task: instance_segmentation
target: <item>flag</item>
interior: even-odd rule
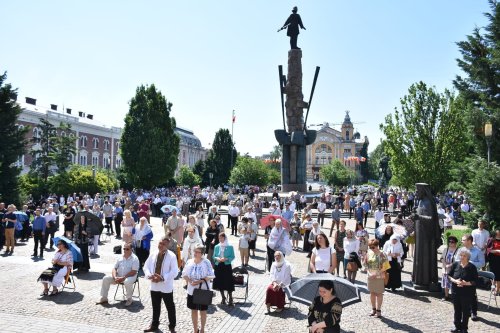
[[[235,123],[236,118],[234,110],[233,109],[232,118],[232,123]]]

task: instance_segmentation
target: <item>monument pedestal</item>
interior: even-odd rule
[[[440,283],[434,284],[428,285],[430,286],[425,286],[417,285],[412,282],[403,282],[403,289],[405,294],[418,296],[422,296],[441,297],[442,293],[442,289]]]

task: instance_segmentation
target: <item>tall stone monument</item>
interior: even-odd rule
[[[286,127],[282,130],[275,130],[275,136],[278,142],[282,146],[281,175],[282,191],[287,192],[294,191],[303,193],[307,191],[306,176],[306,146],[314,143],[316,136],[316,130],[307,130],[306,124],[307,118],[304,122],[304,109],[309,110],[319,69],[319,67],[317,67],[309,103],[305,102],[302,90],[302,63],[301,65],[302,51],[299,49],[291,49],[288,53],[288,74],[286,78],[282,75],[281,65],[280,68],[280,83],[282,102],[282,108],[286,109]],[[286,101],[283,106],[283,95],[286,95]],[[285,110],[281,110],[284,112],[283,117],[285,121]]]

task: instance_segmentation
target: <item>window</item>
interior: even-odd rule
[[[102,162],[103,167],[107,169],[110,168],[111,160],[110,155],[108,154],[104,154],[103,157],[103,164]]]
[[[350,131],[348,130],[346,131],[345,140],[348,141],[350,140],[349,135],[350,137]]]
[[[87,145],[87,137],[85,136],[81,136],[80,139],[80,147],[86,147]]]
[[[99,139],[97,138],[93,138],[93,149],[98,149],[99,147]]]
[[[118,141],[116,141],[116,150],[117,152],[120,148],[120,142]]]
[[[107,151],[109,150],[110,141],[107,139],[105,139],[104,142],[104,150]]]
[[[36,127],[34,127],[33,130],[33,138],[35,142],[39,142],[41,139],[42,134],[42,130],[40,128]]]
[[[15,163],[15,166],[18,167],[22,168],[24,165],[24,155],[20,155]]]
[[[61,131],[60,136],[62,137],[66,137],[66,133],[63,131]]]
[[[87,156],[85,155],[80,155],[80,159],[79,164],[83,166],[86,166],[87,164]]]
[[[315,151],[316,159],[316,164],[325,165],[330,163],[332,158],[333,152],[332,148],[328,145],[324,144],[321,144],[321,145],[317,147]]]
[[[116,167],[119,168],[121,167],[121,160],[118,156],[116,159]]]
[[[92,159],[92,165],[94,166],[98,166],[98,158],[97,156],[93,156]]]

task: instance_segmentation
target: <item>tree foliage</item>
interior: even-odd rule
[[[366,161],[360,161],[360,171],[361,181],[363,182],[367,182],[369,178],[369,163],[368,148],[368,144],[370,143],[366,139],[360,151],[360,157],[364,157]]]
[[[234,185],[241,185],[239,186],[249,185],[264,186],[269,184],[269,174],[271,170],[262,160],[255,159],[250,157],[239,157],[237,160],[236,165],[231,172],[230,183]]]
[[[210,149],[207,159],[205,163],[205,171],[207,174],[211,172],[213,174],[212,185],[219,185],[226,184],[229,179],[232,165],[234,168],[237,156],[237,152],[228,129],[219,129],[214,138],[211,151]],[[233,150],[232,156],[233,160],[231,163],[231,149]]]
[[[201,178],[196,174],[187,166],[183,165],[180,169],[178,175],[175,179],[176,183],[179,185],[187,186],[191,187],[197,185],[199,185],[201,181]]]
[[[178,162],[179,146],[180,139],[174,130],[176,126],[175,119],[170,116],[172,105],[153,85],[147,86],[141,85],[136,89],[136,93],[130,102],[129,111],[125,118],[125,124],[121,139],[121,155],[127,175],[134,186],[148,189],[166,182],[173,177]]]
[[[442,191],[451,180],[449,166],[456,162],[464,159],[464,152],[467,148],[467,141],[463,136],[465,129],[465,122],[461,114],[464,108],[464,104],[462,100],[456,98],[447,90],[443,93],[439,93],[433,88],[427,87],[426,83],[420,82],[410,87],[407,95],[401,99],[401,110],[396,108],[394,114],[389,114],[385,119],[385,124],[381,124],[380,127],[386,137],[384,149],[390,160],[389,164],[392,172],[392,183],[409,188],[418,182],[424,182],[430,184],[435,191]]]
[[[331,163],[321,168],[320,173],[321,178],[326,181],[329,185],[334,186],[346,186],[352,181],[350,180],[355,178],[355,172],[347,167],[338,159],[334,159]]]
[[[50,158],[56,166],[59,173],[64,173],[69,168],[72,163],[72,159],[71,156],[76,154],[76,137],[71,134],[71,125],[61,122],[57,130],[59,134],[52,138],[51,141],[53,147],[53,151],[48,154]],[[65,136],[60,134],[65,133]]]
[[[26,128],[20,128],[16,125],[21,111],[20,107],[16,104],[17,90],[12,88],[11,84],[6,83],[7,75],[5,72],[3,75],[0,75],[0,119],[2,120],[0,128],[0,136],[1,140],[0,149],[0,200],[9,203],[19,203],[19,188],[18,177],[21,170],[15,164],[19,156],[22,156],[25,152],[25,143],[26,145],[25,135],[28,129]]]
[[[32,138],[32,147],[30,152],[33,158],[32,163],[30,166],[30,173],[34,176],[40,177],[42,181],[46,183],[50,175],[54,174],[52,169],[53,161],[52,157],[55,152],[55,148],[53,142],[54,138],[57,137],[57,128],[47,120],[43,118],[39,118],[40,123],[37,127],[40,131],[35,134]]]
[[[484,215],[487,220],[492,224],[490,230],[494,230],[495,227],[500,226],[500,169],[499,165],[495,163],[488,164],[484,158],[470,158],[466,164],[470,178],[466,182],[466,191],[477,213],[482,216]]]
[[[474,145],[475,151],[479,156],[486,156],[487,147],[484,132],[484,124],[488,121],[492,122],[493,132],[491,151],[492,160],[499,162],[500,158],[500,35],[500,4],[494,0],[489,0],[491,13],[484,13],[490,23],[483,29],[475,27],[471,35],[467,36],[466,40],[457,43],[462,57],[456,61],[466,76],[458,75],[454,81],[455,86],[468,104],[465,114],[470,136]]]

